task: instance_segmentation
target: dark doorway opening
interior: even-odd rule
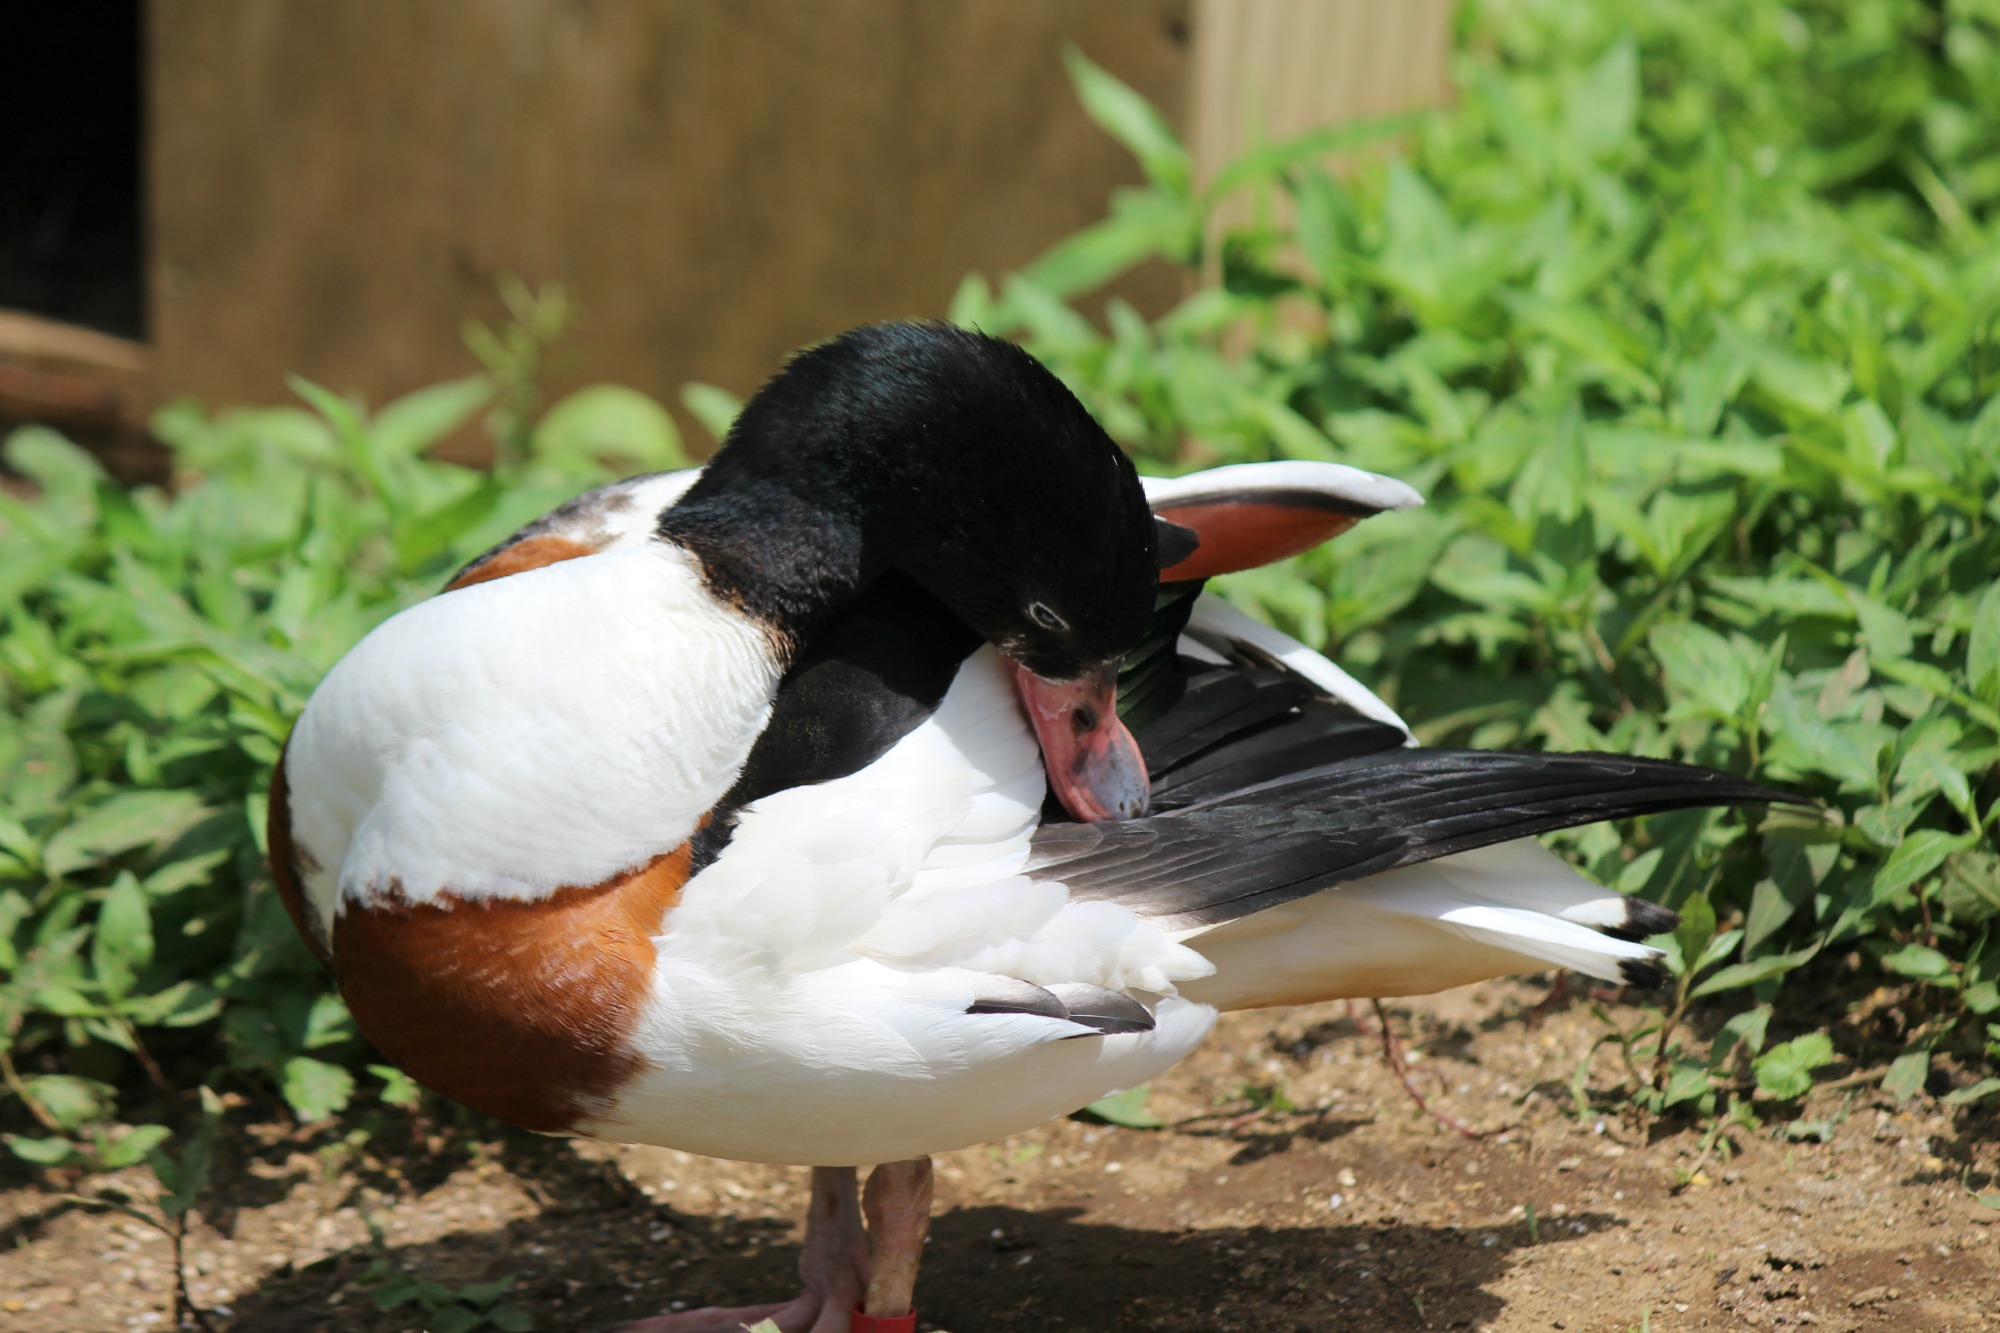
[[[141,21],[139,0],[31,0],[0,4],[0,306],[131,338],[145,337],[145,321],[141,170]]]

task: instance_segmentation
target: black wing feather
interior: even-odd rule
[[[1394,748],[1266,781],[1171,811],[1121,823],[1044,825],[1035,835],[1030,877],[1063,880],[1077,898],[1115,899],[1173,928],[1218,924],[1368,875],[1522,837],[1598,821],[1680,809],[1799,801],[1797,797],[1711,770],[1664,761],[1594,753],[1549,754]]]

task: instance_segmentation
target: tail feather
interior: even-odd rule
[[[1181,985],[1184,995],[1229,1010],[1337,999],[1427,993],[1508,973],[1563,967],[1609,982],[1651,987],[1663,981],[1658,949],[1601,931],[1594,923],[1639,902],[1591,883],[1532,840],[1521,840],[1397,869],[1214,927],[1189,930],[1182,940],[1214,964],[1214,975]]]

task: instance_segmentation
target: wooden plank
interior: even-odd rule
[[[0,309],[0,419],[93,427],[135,427],[143,421],[145,380],[149,358],[143,344],[20,311]]]
[[[21,311],[0,309],[0,356],[53,369],[65,368],[111,376],[136,376],[144,371],[148,359],[145,345],[94,330]]]
[[[24,423],[53,426],[92,452],[114,476],[127,482],[161,482],[167,478],[171,463],[164,448],[146,434],[150,350],[143,344],[24,312],[0,309],[0,441]],[[0,487],[18,494],[23,483],[0,475]]]
[[[1195,0],[1193,74],[1189,140],[1200,172],[1205,177],[1250,147],[1328,124],[1442,103],[1450,97],[1449,44],[1453,0]]]
[[[284,0],[149,0],[151,281],[157,391],[225,402],[281,400],[287,371],[378,400],[473,367],[459,337],[465,319],[497,317],[501,275],[566,285],[581,316],[555,367],[559,384],[617,380],[669,399],[691,378],[747,392],[793,347],[869,319],[941,314],[963,273],[1013,268],[1102,212],[1111,189],[1138,177],[1126,154],[1083,117],[1059,64],[1060,46],[1071,40],[1178,119],[1187,79],[1187,0],[1078,4],[1070,0],[733,0]],[[1175,296],[1169,274],[1137,297],[1157,307]]]

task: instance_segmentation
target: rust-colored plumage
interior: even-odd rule
[[[307,857],[293,837],[286,766],[287,751],[281,751],[269,788],[266,826],[268,859],[277,892],[297,930],[322,964],[330,964],[326,937],[317,917],[305,900],[302,881],[307,868]]]
[[[460,572],[443,590],[447,592],[567,560],[594,554],[598,548],[569,538],[555,535],[539,535],[522,539],[500,549],[484,559]]]
[[[1203,579],[1257,567],[1304,552],[1347,530],[1359,519],[1355,513],[1290,503],[1263,503],[1253,501],[1160,508],[1158,516],[1197,532],[1201,545],[1182,562],[1160,572],[1162,582]]]
[[[690,875],[691,842],[595,887],[566,887],[537,902],[444,896],[436,902],[410,903],[393,892],[344,907],[333,926],[332,955],[341,990],[363,1034],[412,1077],[450,1099],[532,1131],[564,1132],[600,1108],[641,1066],[628,1041],[651,983],[655,954],[652,938]]]

